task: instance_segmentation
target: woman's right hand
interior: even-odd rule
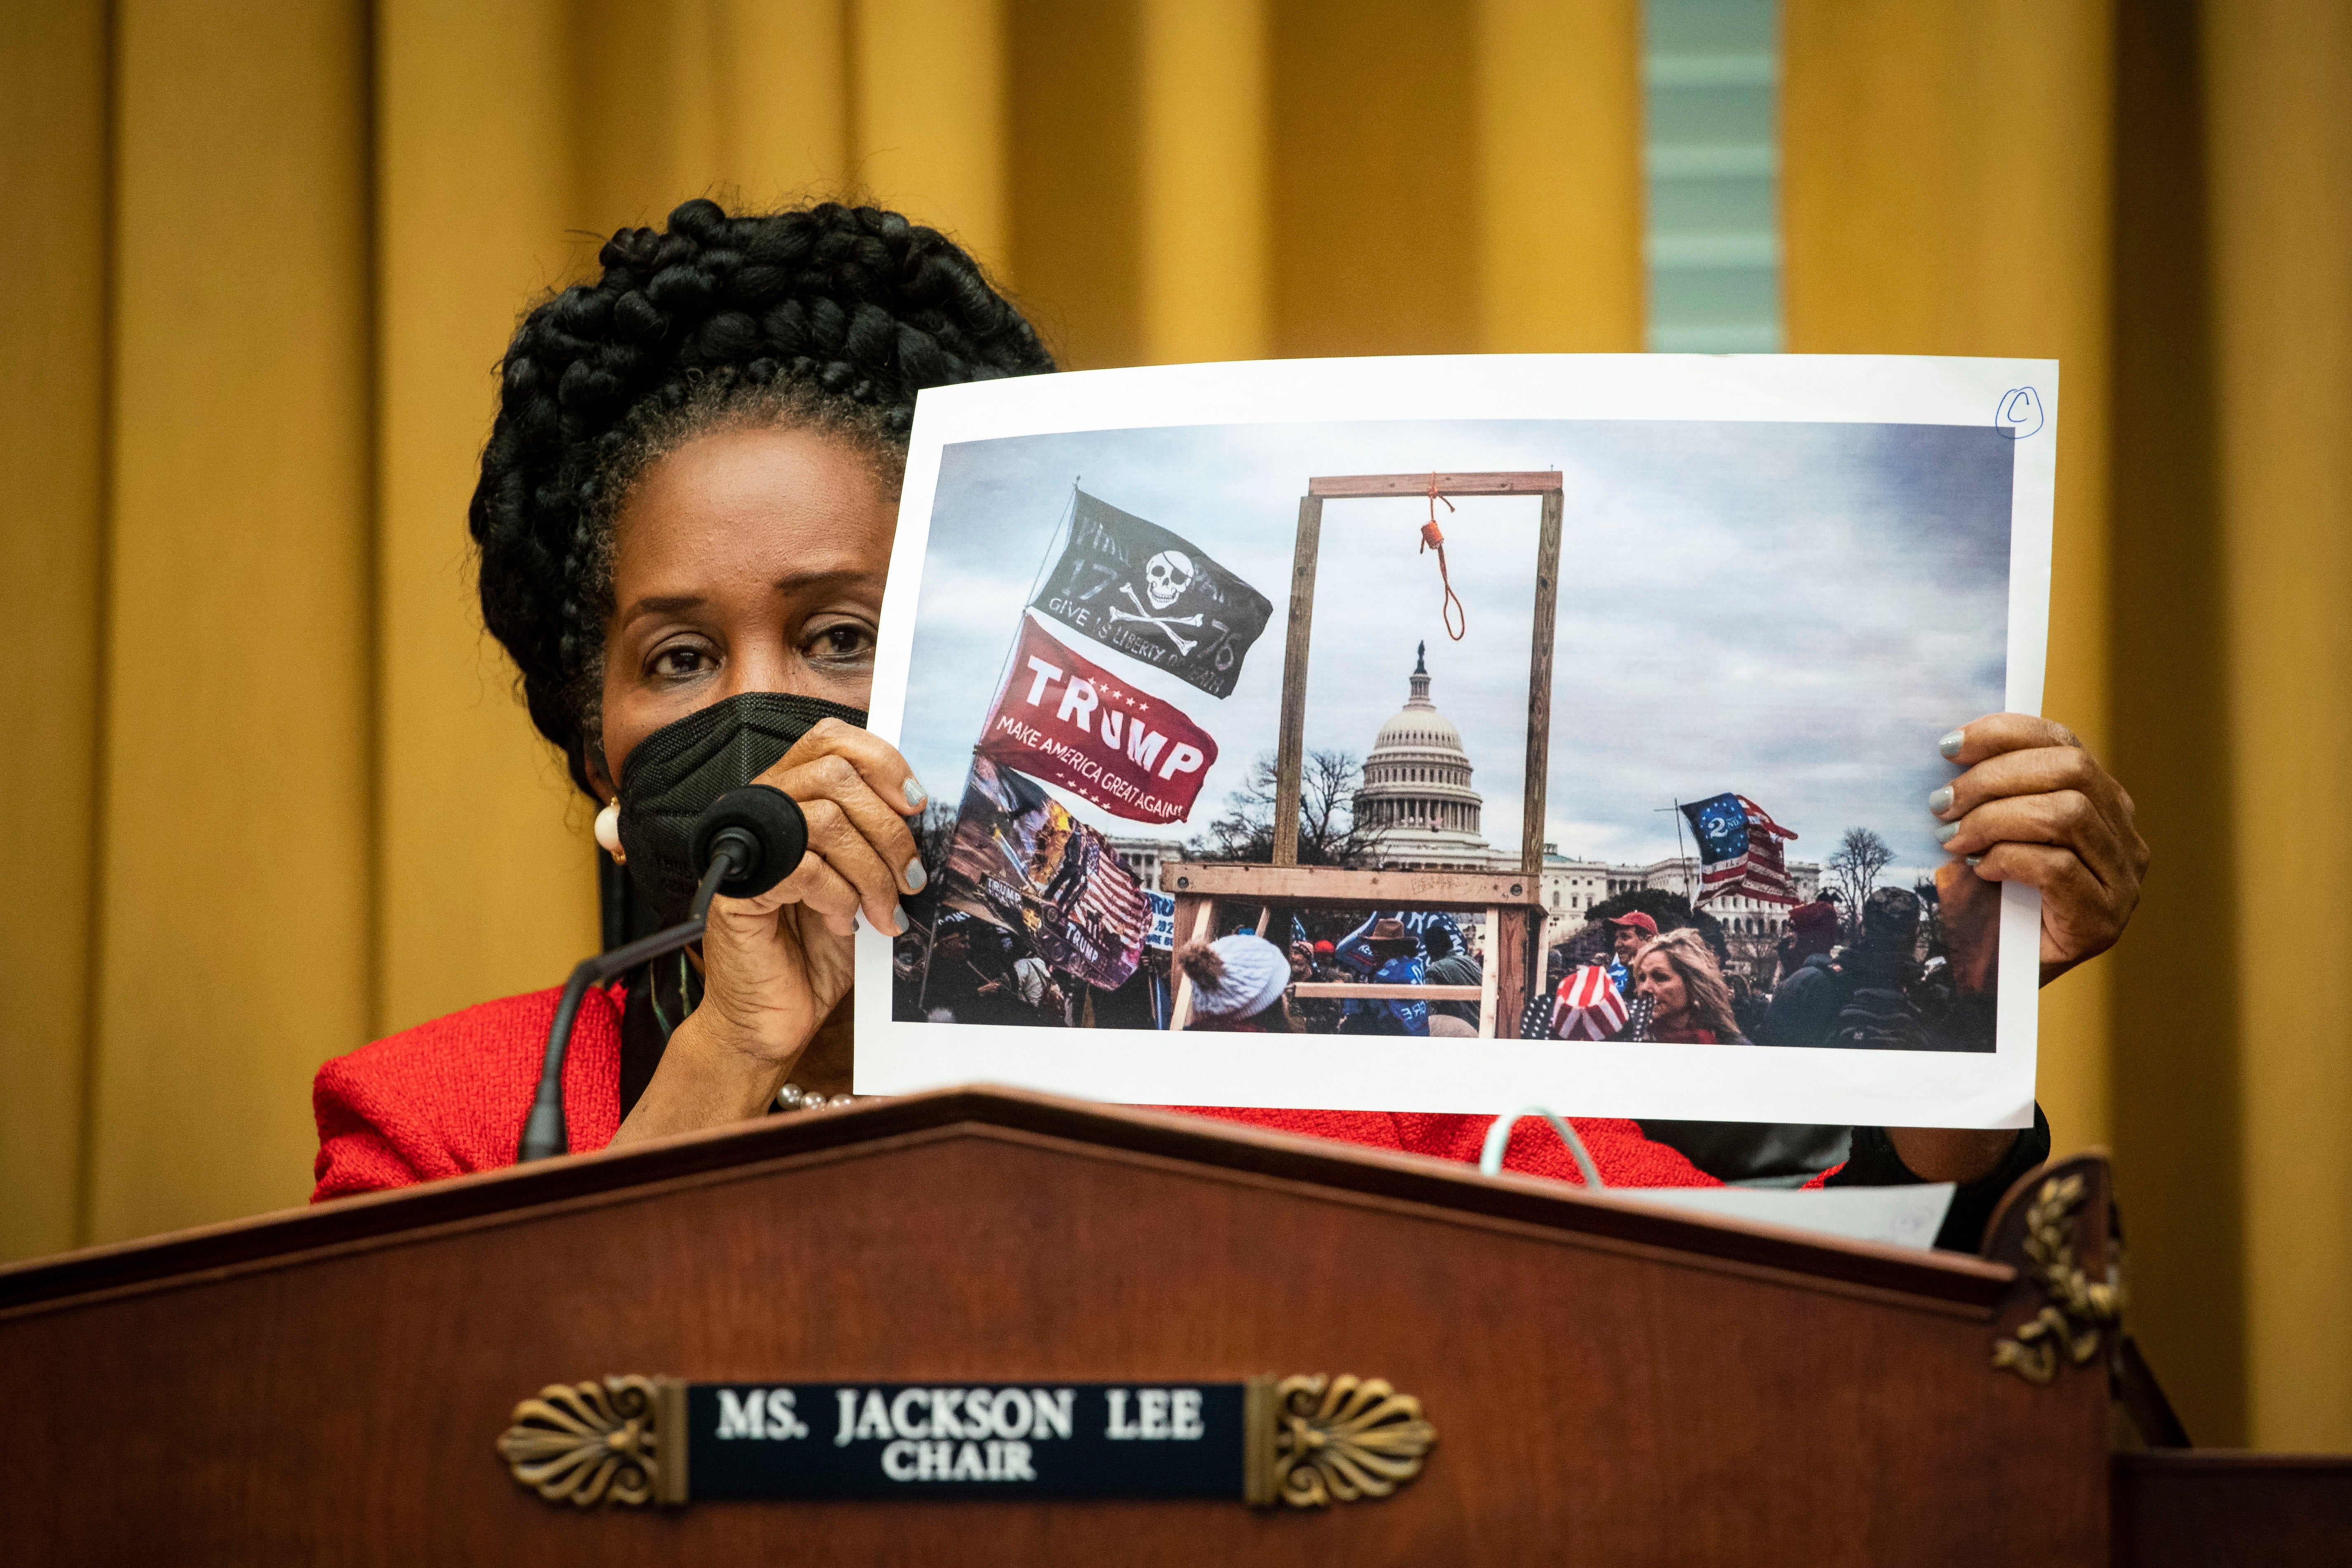
[[[622,1131],[634,1139],[760,1114],[852,984],[856,918],[861,911],[877,930],[896,933],[905,929],[898,898],[919,890],[926,879],[908,819],[921,812],[927,798],[898,751],[863,730],[827,718],[756,779],[793,797],[808,821],[808,852],[794,872],[767,892],[748,900],[713,899],[700,948],[703,1000],[674,1032],[655,1075]]]

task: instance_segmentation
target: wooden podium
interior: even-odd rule
[[[2109,1352],[2092,1308],[2059,1298],[2106,1278],[2106,1167],[2092,1157],[2029,1176],[1995,1220],[1987,1258],[1916,1253],[1679,1215],[1627,1198],[1187,1118],[974,1089],[864,1103],[81,1253],[0,1271],[0,1366],[16,1440],[0,1487],[0,1536],[17,1563],[894,1563],[1807,1564],[2096,1564],[2109,1560]],[[1421,1473],[1387,1496],[1311,1508],[1223,1501],[551,1502],[516,1482],[497,1447],[520,1402],[548,1386],[635,1373],[700,1380],[1183,1382],[1296,1373],[1378,1377],[1416,1398],[1437,1436]]]

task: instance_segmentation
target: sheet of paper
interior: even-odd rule
[[[1846,1187],[1809,1190],[1781,1190],[1747,1187],[1609,1189],[1609,1194],[1726,1218],[1769,1223],[1846,1238],[1926,1249],[1932,1248],[1957,1188],[1948,1183],[1879,1188]]]
[[[905,753],[940,806],[926,834],[936,880],[907,937],[861,936],[857,1019],[856,1089],[884,1094],[982,1079],[1137,1103],[1477,1111],[1539,1100],[1578,1115],[1814,1123],[2018,1127],[2032,1121],[2038,900],[1969,879],[1948,907],[1932,879],[1945,862],[1926,797],[1958,771],[1937,754],[1938,736],[1985,712],[2039,710],[2043,674],[2059,375],[2054,362],[1864,357],[1608,355],[1273,362],[1061,374],[926,391],[919,404],[881,629],[870,723]],[[1478,984],[1510,972],[1506,934],[1482,907],[1315,908],[1244,893],[1212,911],[1207,935],[1267,921],[1277,948],[1307,942],[1308,986],[1286,1003],[1300,1033],[1222,1033],[1187,1003],[1169,950],[1186,939],[1160,868],[1202,856],[1242,866],[1268,860],[1286,668],[1296,660],[1307,860],[1520,878],[1527,802],[1541,788],[1540,936],[1517,947],[1543,990],[1583,986],[1534,1039],[1470,999],[1312,995],[1318,984],[1421,981],[1448,942],[1472,950]],[[1858,951],[1865,894],[1913,895],[1898,973],[1843,962],[1838,986],[1788,1007],[1792,910],[1839,889],[1837,951]],[[1714,978],[1622,963],[1589,911],[1634,900],[1704,937]],[[1544,489],[1557,484],[1560,521],[1552,625],[1538,626]],[[1533,780],[1527,762],[1538,651],[1549,654],[1548,733]],[[1424,475],[1453,488],[1360,496],[1365,477]],[[1319,540],[1301,554],[1306,513],[1319,512]],[[1381,916],[1405,935],[1372,944]]]

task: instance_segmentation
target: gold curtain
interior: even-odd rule
[[[2180,963],[2232,963],[2240,1130],[2236,1149],[2248,1430],[2263,1444],[2349,1448],[2352,1445],[2352,1031],[2339,1000],[2352,992],[2352,916],[2332,892],[2347,851],[2333,831],[2335,791],[2352,772],[2352,16],[2342,5],[2251,0],[2209,9],[2200,29],[2207,160],[2210,383],[2227,689],[2220,711],[2190,730],[2171,715],[2147,739],[2172,742],[2174,768],[2227,762],[2232,878],[2213,908],[2230,912],[2231,942],[2184,944]]]
[[[856,190],[951,229],[994,266],[1073,366],[1276,354],[1638,349],[1642,319],[1639,15],[1635,0],[58,0],[0,15],[0,177],[19,242],[0,251],[0,954],[14,985],[0,1021],[0,1256],[21,1256],[299,1203],[312,1144],[306,1085],[321,1058],[471,1001],[554,983],[595,938],[585,810],[527,723],[473,605],[462,516],[504,339],[529,300],[590,268],[600,236],[702,193],[761,203]],[[1796,351],[2039,354],[2065,360],[2049,709],[2088,735],[2136,789],[2158,865],[2130,940],[2045,996],[2042,1093],[2063,1144],[2116,1147],[2140,1331],[2202,1440],[2352,1447],[2352,1035],[2325,790],[2342,773],[2352,375],[2352,41],[2340,8],[2272,0],[2240,5],[1785,0],[1782,177],[1788,340]]]
[[[2041,1094],[2063,1146],[2111,1143],[2127,1221],[2133,1321],[2196,1438],[2209,1444],[2352,1448],[2352,920],[2333,892],[2337,847],[2328,795],[2352,761],[2352,12],[2301,0],[2199,5],[2194,0],[1993,0],[1930,8],[1896,0],[1784,0],[1783,197],[1789,341],[1792,350],[2048,355],[2064,359],[2048,710],[2079,729],[2133,789],[2157,862],[2131,933],[2115,953],[2044,993]]]

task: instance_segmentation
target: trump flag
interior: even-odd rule
[[[979,745],[980,755],[1062,787],[1119,816],[1158,824],[1179,822],[1189,816],[1208,767],[1217,760],[1216,742],[1183,712],[1077,655],[1024,616],[1022,636]]]

